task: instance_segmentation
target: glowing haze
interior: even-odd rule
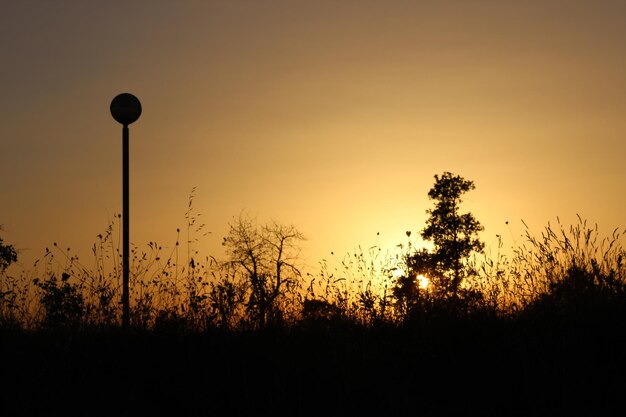
[[[166,246],[175,243],[177,227],[184,228],[189,190],[197,186],[194,206],[211,233],[202,242],[201,252],[218,254],[227,223],[244,209],[260,219],[295,224],[308,238],[302,255],[311,266],[322,258],[372,244],[380,231],[379,242],[389,247],[406,240],[405,230],[422,230],[434,174],[450,171],[475,181],[477,187],[465,199],[464,208],[473,212],[486,228],[482,238],[490,247],[499,233],[510,246],[522,231],[521,218],[537,230],[558,216],[567,224],[578,214],[608,232],[626,226],[626,24],[626,3],[615,1],[210,1],[6,2],[0,14],[2,96],[0,100],[0,221],[3,239],[19,248],[25,262],[40,256],[54,241],[86,256],[96,237],[121,209],[121,127],[108,112],[112,97],[126,91],[141,99],[144,114],[131,128],[131,241],[140,246],[154,240]]]

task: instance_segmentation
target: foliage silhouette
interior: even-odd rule
[[[426,226],[421,233],[422,237],[426,240],[432,241],[435,247],[432,255],[436,272],[433,278],[438,281],[436,287],[442,292],[442,296],[450,296],[456,299],[463,280],[466,274],[464,263],[472,252],[481,252],[485,245],[479,240],[477,234],[484,229],[471,213],[460,213],[461,196],[475,187],[474,182],[445,171],[442,176],[435,175],[435,183],[428,194],[429,199],[436,201],[435,208],[426,211],[431,216],[427,219]]]
[[[511,270],[516,286],[517,298],[525,301],[525,314],[583,319],[588,319],[600,315],[609,315],[609,311],[626,308],[626,253],[620,243],[620,234],[617,229],[608,237],[600,239],[597,225],[589,227],[586,221],[579,217],[579,224],[565,228],[557,217],[556,228],[549,224],[538,238],[527,231],[526,238],[529,245],[517,249]]]
[[[23,293],[23,289],[19,288],[19,283],[7,276],[6,271],[11,264],[17,261],[17,252],[13,246],[9,244],[4,244],[3,239],[0,237],[0,325],[17,324],[18,320],[16,316],[15,311],[19,308],[18,303],[19,292]]]
[[[464,313],[479,309],[482,303],[482,294],[470,288],[462,287],[463,282],[469,275],[474,273],[468,261],[471,254],[483,252],[484,244],[478,239],[478,233],[484,229],[471,213],[460,213],[463,194],[475,188],[474,183],[450,172],[444,172],[441,176],[435,175],[435,183],[428,193],[429,198],[436,201],[434,208],[427,210],[429,217],[421,234],[422,238],[433,243],[434,247],[433,251],[422,249],[411,252],[411,246],[404,257],[405,274],[397,278],[392,292],[400,315],[406,319],[419,313]],[[427,276],[430,283],[428,291],[419,287],[418,276]]]
[[[378,243],[364,250],[360,245],[352,252],[347,253],[334,265],[324,258],[320,263],[321,268],[317,275],[310,275],[311,279],[307,288],[302,313],[306,315],[308,322],[314,317],[331,317],[335,323],[346,321],[370,327],[387,322],[394,322],[396,313],[392,304],[392,296],[389,290],[392,283],[392,272],[395,268],[396,259],[384,253]],[[309,314],[320,310],[325,311],[324,314]]]
[[[168,249],[150,241],[146,252],[133,247],[131,285],[133,326],[130,332],[119,332],[119,252],[111,225],[94,246],[95,265],[91,268],[55,245],[32,274],[19,281],[5,276],[4,283],[34,282],[34,291],[4,285],[3,293],[14,294],[15,304],[3,303],[3,318],[14,313],[22,327],[11,327],[0,321],[0,357],[7,358],[2,375],[6,388],[0,396],[0,413],[8,415],[39,415],[45,412],[93,410],[93,415],[109,415],[118,409],[119,386],[132,395],[129,414],[161,413],[166,409],[185,415],[248,415],[261,412],[312,416],[332,412],[343,415],[389,414],[394,415],[569,415],[576,413],[611,416],[623,411],[626,338],[622,329],[626,313],[626,256],[617,231],[607,239],[600,239],[597,228],[589,228],[584,221],[570,229],[549,227],[537,238],[528,231],[525,244],[517,247],[511,260],[498,254],[496,259],[461,258],[461,281],[455,297],[449,283],[455,278],[454,263],[443,264],[435,252],[414,248],[411,243],[390,255],[376,245],[347,254],[335,265],[324,260],[318,273],[306,275],[310,285],[303,289],[297,252],[303,236],[294,228],[272,223],[260,225],[245,215],[234,221],[224,242],[230,258],[221,262],[211,257],[201,258],[191,245],[196,228],[187,234],[187,247],[177,243]],[[417,274],[447,279],[439,290],[436,281],[425,289],[418,286]],[[405,274],[397,279],[392,272],[399,265]],[[30,309],[14,310],[33,299]]]
[[[63,273],[60,282],[54,274],[49,279],[42,281],[38,279],[34,279],[34,284],[42,291],[41,302],[45,312],[43,324],[44,328],[55,330],[64,329],[76,329],[81,325],[85,311],[85,301],[78,285],[70,283],[70,274]]]
[[[269,321],[280,323],[282,319],[281,301],[284,308],[290,296],[301,287],[301,273],[297,265],[299,250],[297,243],[305,238],[294,226],[285,226],[274,222],[261,226],[257,225],[252,219],[243,214],[239,218],[230,224],[230,229],[223,241],[230,259],[228,263],[238,272],[244,274],[248,289],[247,308],[251,318],[259,328],[264,328]]]
[[[201,258],[193,246],[197,241],[194,234],[202,231],[192,210],[191,197],[186,215],[187,225],[186,247],[177,240],[170,252],[154,242],[149,242],[147,253],[132,246],[131,289],[133,327],[161,331],[188,331],[262,329],[266,326],[318,322],[322,328],[350,323],[367,327],[403,324],[416,319],[426,321],[450,314],[462,318],[473,314],[514,318],[531,313],[569,315],[575,312],[619,309],[625,296],[626,268],[618,231],[608,240],[599,241],[597,228],[588,228],[584,221],[568,230],[548,227],[539,239],[527,232],[527,245],[516,248],[511,260],[499,254],[493,259],[485,253],[482,262],[476,256],[482,245],[475,236],[481,225],[470,215],[459,214],[460,196],[474,184],[448,172],[437,179],[430,195],[439,203],[448,198],[445,208],[431,210],[430,230],[439,230],[434,251],[413,248],[408,231],[408,246],[398,245],[402,250],[394,255],[384,254],[378,245],[346,254],[334,267],[324,259],[319,273],[307,275],[308,287],[304,287],[298,259],[299,245],[304,236],[295,228],[274,222],[262,225],[244,215],[233,221],[223,242],[229,259],[219,261],[212,257]],[[115,219],[93,247],[94,267],[86,266],[55,244],[53,253],[48,250],[36,270],[17,276],[2,275],[1,323],[13,322],[28,328],[109,327],[119,325],[120,319],[119,293],[120,257],[114,234]],[[431,280],[428,288],[420,288],[418,281],[420,273]],[[445,260],[444,253],[464,255],[455,261]],[[397,267],[404,271],[402,277],[393,272]],[[449,182],[451,190],[444,189]]]
[[[4,244],[2,238],[0,238],[0,272],[4,272],[8,267],[8,266],[17,261],[17,253],[15,249],[12,245],[8,244]]]

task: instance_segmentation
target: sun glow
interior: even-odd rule
[[[430,283],[430,281],[426,276],[419,274],[416,278],[417,283],[420,289],[427,289]]]
[[[420,275],[417,275],[415,281],[419,288],[425,290],[427,289],[430,284],[430,282],[429,278],[422,274],[418,274]],[[398,278],[406,276],[405,275],[405,270],[404,272],[401,268],[397,268],[392,271],[392,273],[394,278]]]

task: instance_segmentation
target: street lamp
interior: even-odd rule
[[[123,93],[116,96],[112,101],[110,105],[110,110],[113,117],[116,121],[123,125],[122,133],[123,147],[123,279],[122,302],[123,307],[122,324],[123,328],[128,328],[130,323],[129,286],[129,130],[128,125],[134,122],[140,117],[142,110],[140,101],[133,95],[129,93]]]

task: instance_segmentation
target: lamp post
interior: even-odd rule
[[[112,101],[110,107],[111,114],[116,121],[123,125],[122,133],[123,149],[123,278],[122,301],[123,308],[122,323],[123,328],[128,328],[130,323],[129,286],[129,130],[128,125],[134,122],[140,117],[142,109],[140,101],[133,95],[129,93],[123,93],[116,96]]]

